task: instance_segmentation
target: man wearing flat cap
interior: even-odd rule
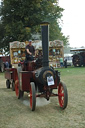
[[[33,45],[32,44],[32,40],[29,40],[29,43],[26,47],[26,61],[30,60],[28,61],[30,61],[34,60],[33,55],[35,55],[35,49]]]

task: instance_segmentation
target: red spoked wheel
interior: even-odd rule
[[[19,84],[19,80],[17,79],[15,82],[15,87],[16,95],[18,99],[22,98],[24,94],[24,91],[21,91],[20,88]]]
[[[65,109],[67,107],[68,101],[68,95],[66,85],[64,83],[60,82],[59,84],[58,91],[58,96],[59,104],[62,109]]]
[[[15,87],[16,95],[18,99],[22,98],[24,94],[24,91],[20,90],[20,85],[19,81],[20,77],[19,72],[23,70],[21,69],[23,68],[19,67],[18,66],[16,76]]]
[[[31,82],[30,93],[30,107],[32,111],[34,111],[36,107],[36,95],[35,86],[34,82]]]
[[[19,83],[18,79],[16,79],[15,84],[15,90],[17,98],[19,97]]]

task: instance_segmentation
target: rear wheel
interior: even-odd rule
[[[68,99],[68,95],[66,85],[64,83],[60,82],[59,84],[58,91],[58,96],[59,104],[62,109],[65,109],[67,107]]]
[[[19,67],[17,69],[17,75],[18,75],[16,79],[18,79],[14,82],[16,83],[15,87],[16,93],[17,98],[19,99],[23,97],[24,93],[24,91],[20,90],[20,74],[19,74],[21,70],[22,72],[22,68],[20,67]]]
[[[15,84],[15,90],[17,98],[19,97],[19,83],[18,79],[16,79]]]
[[[34,111],[36,106],[36,95],[35,86],[34,82],[31,82],[30,93],[30,107],[32,111]]]
[[[15,82],[15,87],[16,95],[18,99],[22,98],[24,94],[24,91],[20,90],[19,82],[18,78]]]
[[[6,87],[9,88],[10,88],[10,80],[6,80]]]

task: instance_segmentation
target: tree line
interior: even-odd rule
[[[41,33],[41,30],[40,25],[43,21],[47,21],[50,23],[49,32],[49,39],[50,41],[60,39],[58,40],[62,40],[64,43],[64,45],[67,45],[68,43],[68,35],[67,37],[63,35],[63,34],[61,31],[62,29],[59,24],[59,20],[60,20],[62,16],[62,11],[63,13],[64,9],[58,6],[58,4],[57,0],[4,0],[1,2],[0,9],[0,48],[5,48],[7,51],[9,48],[9,42],[16,41],[25,41],[33,37],[32,36],[32,35],[37,33]]]

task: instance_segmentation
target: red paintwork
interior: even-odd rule
[[[16,75],[15,88],[16,95],[18,98],[19,94],[19,84],[18,75]]]
[[[15,68],[6,68],[5,73],[5,78],[8,80],[13,80],[15,84],[16,97],[17,96],[18,98],[19,92],[19,88],[18,90],[19,86],[19,83],[17,69]]]
[[[35,69],[35,62],[34,61],[30,61],[26,64],[23,63],[25,62],[20,62],[20,63],[22,66],[22,70],[25,71],[34,71]]]
[[[5,76],[5,78],[11,80],[11,79],[14,80],[15,84],[15,89],[17,98],[19,95],[19,90],[23,91],[30,92],[30,87],[31,87],[30,83],[33,79],[33,81],[37,80],[35,78],[35,74],[36,70],[40,70],[38,69],[35,70],[35,63],[36,62],[32,61],[30,62],[26,65],[23,63],[21,63],[22,67],[21,65],[22,69],[22,71],[20,71],[19,75],[19,79],[18,76],[17,69],[15,68],[6,69]],[[49,90],[53,89],[57,89],[58,85],[58,80],[56,76],[55,84],[50,86],[44,85],[44,90],[46,93],[42,95],[43,94],[39,95],[36,95],[36,97],[46,97],[46,99],[49,99],[50,96],[59,96],[56,94],[51,94]]]
[[[63,107],[64,103],[64,90],[62,84],[63,83],[59,83],[58,94],[58,96],[60,107]]]
[[[11,71],[6,69],[5,73],[5,77],[6,79],[11,80],[12,78],[12,73],[10,73]]]
[[[31,71],[35,70],[35,62],[34,61],[30,61],[27,66],[27,71]]]
[[[17,70],[16,68],[12,68],[6,69],[5,74],[5,78],[11,80],[11,79],[15,82],[15,86],[20,86],[20,89],[23,91],[28,91],[26,92],[30,91],[30,85],[31,79],[34,79],[35,81],[35,74],[36,70],[34,70],[35,68],[35,63],[36,62],[32,61],[30,62],[26,65],[24,67],[24,63],[22,63],[22,70],[24,69],[25,71],[21,71],[19,75],[20,77],[20,82],[19,82]],[[55,89],[57,89],[58,84],[57,83],[58,79],[57,81],[57,77],[56,76],[55,84],[49,87],[48,86],[44,86],[44,90],[48,90],[48,88]],[[20,85],[17,84],[21,83],[20,84]]]
[[[20,72],[20,89],[24,91],[29,91],[30,89],[30,80],[32,77],[32,73],[28,71],[24,71]]]
[[[21,71],[20,74],[20,89],[23,91],[29,91],[30,89],[30,80],[33,76],[33,73],[30,71]],[[15,83],[15,88],[17,97],[18,95],[18,90],[19,82],[17,70],[16,68],[8,68],[7,70],[6,68],[5,74],[5,78],[9,80],[13,80]],[[31,62],[29,65],[28,64],[26,68],[30,68],[28,69],[33,70],[33,68],[31,68]],[[32,64],[33,65],[34,65],[33,61]]]
[[[10,63],[10,56],[2,56],[0,57],[5,64],[6,60]]]
[[[36,82],[37,84],[35,75],[37,70],[40,70],[38,69],[34,70],[35,68],[35,63],[33,62],[28,63],[27,66],[26,64],[25,66],[23,62],[21,66],[22,67],[22,71],[21,69],[19,74],[17,73],[17,69],[16,68],[12,68],[6,69],[5,74],[5,78],[9,80],[13,80],[15,83],[15,90],[17,98],[20,98],[20,91],[26,92],[30,92],[30,106],[32,109],[33,103],[32,105],[33,100],[31,86],[31,82]],[[65,100],[64,102],[64,90],[61,82],[60,82],[58,77],[56,75],[55,84],[50,86],[44,85],[43,86],[43,90],[45,90],[40,93],[36,93],[36,97],[43,97],[47,99],[48,101],[50,97],[58,96],[60,107],[63,108]],[[52,89],[58,89],[58,93],[52,93]],[[19,78],[18,76],[19,75]],[[35,85],[36,87],[36,84]]]
[[[16,80],[17,70],[16,68],[6,68],[5,71],[5,78],[10,80],[13,79],[15,81]]]

